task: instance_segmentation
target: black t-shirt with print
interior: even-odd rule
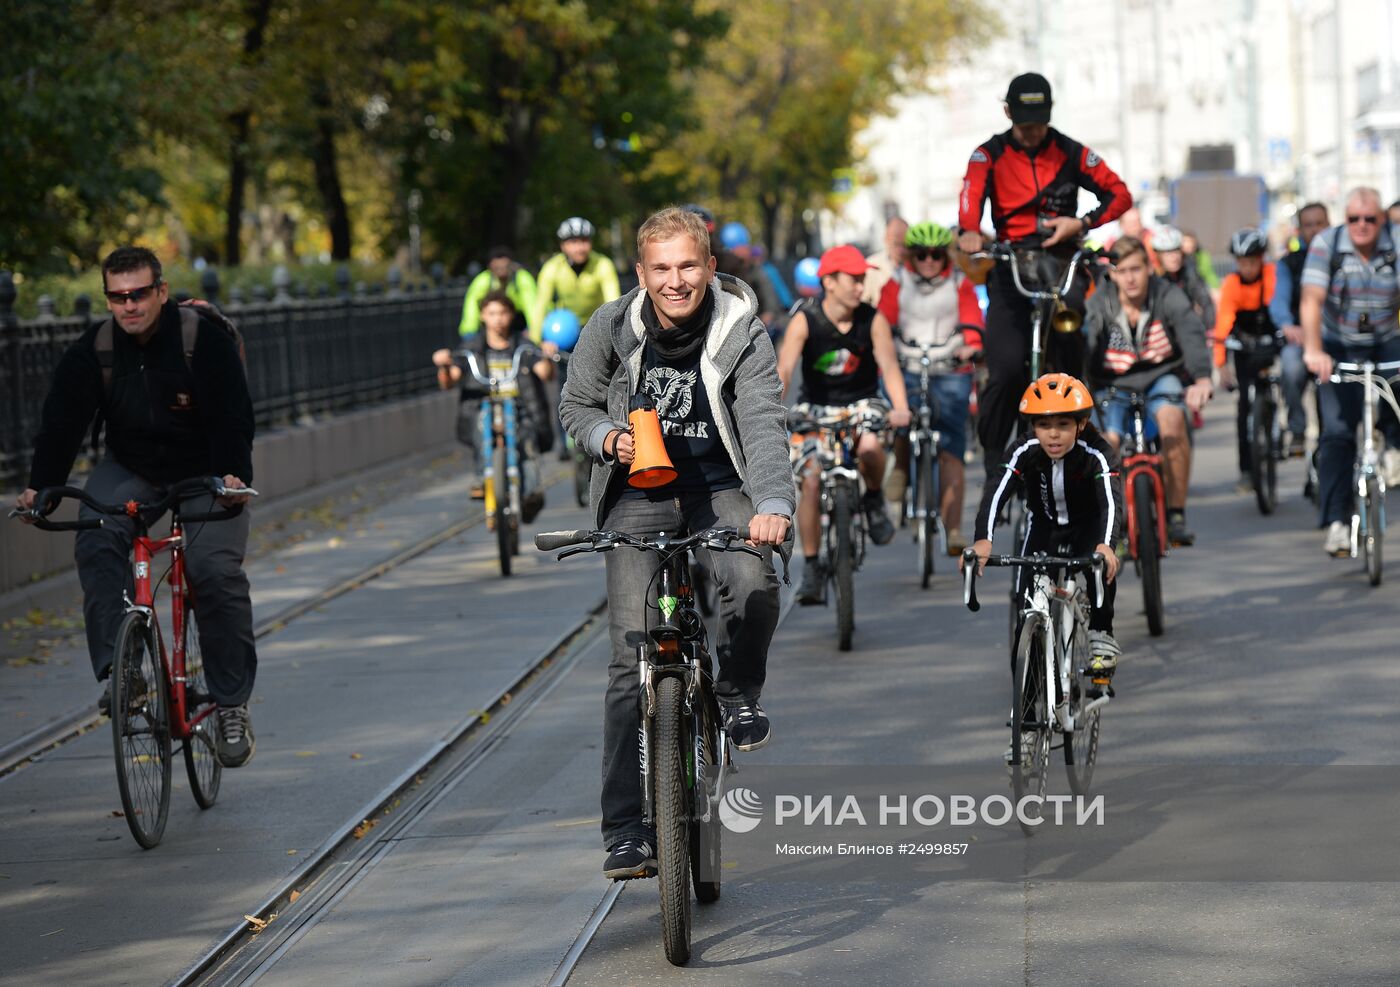
[[[871,332],[876,309],[863,302],[854,311],[851,329],[843,334],[827,316],[819,300],[811,299],[802,309],[807,318],[808,336],[802,352],[802,398],[804,402],[827,406],[846,406],[877,395],[879,382]]]
[[[673,361],[662,358],[649,343],[643,352],[641,390],[653,399],[660,420],[667,453],[677,471],[677,478],[668,485],[647,489],[628,488],[624,496],[630,499],[653,498],[667,499],[683,492],[728,490],[740,487],[741,481],[718,434],[714,413],[699,371],[702,353],[699,349],[688,356]]]

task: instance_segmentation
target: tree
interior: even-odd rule
[[[44,3],[23,3],[7,8],[0,38],[0,161],[5,162],[3,192],[0,196],[0,264],[34,272],[66,270],[93,261],[103,241],[120,235],[130,215],[160,201],[160,179],[142,153],[143,127],[129,94],[140,85],[139,65],[119,50],[91,42],[106,34],[90,4],[77,0],[48,0]]]
[[[698,194],[739,217],[761,216],[766,242],[774,246],[780,210],[797,213],[829,191],[834,171],[855,162],[854,138],[868,118],[886,109],[894,96],[922,87],[934,68],[943,63],[958,46],[974,46],[991,30],[986,13],[972,0],[889,0],[875,5],[832,0],[771,0],[733,6],[731,30],[693,75],[699,121],[656,163]]]

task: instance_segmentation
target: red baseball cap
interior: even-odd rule
[[[842,272],[861,278],[869,270],[869,265],[860,250],[852,245],[841,245],[829,249],[821,255],[818,271],[818,278],[832,274]]]

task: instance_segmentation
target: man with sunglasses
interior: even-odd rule
[[[1397,266],[1400,227],[1389,222],[1377,190],[1359,186],[1347,195],[1344,225],[1321,232],[1311,243],[1303,270],[1299,314],[1303,337],[1304,363],[1321,380],[1318,392],[1320,431],[1317,449],[1319,527],[1326,529],[1324,552],[1339,558],[1350,555],[1350,518],[1353,510],[1352,469],[1364,396],[1358,383],[1329,383],[1335,361],[1351,362],[1400,360],[1400,326],[1396,325],[1400,304],[1400,270]],[[1400,439],[1393,415],[1381,414],[1381,423],[1391,447],[1386,454],[1391,459]]]
[[[252,478],[253,410],[238,346],[225,329],[200,318],[191,353],[186,354],[181,309],[170,299],[158,257],[143,247],[119,247],[101,265],[111,324],[93,324],[61,357],[43,407],[28,486],[16,500],[19,510],[32,510],[39,489],[66,484],[78,452],[99,412],[106,434],[104,455],[87,479],[85,490],[100,503],[158,500],[163,486],[194,476],[220,476],[228,489],[244,488]],[[209,690],[218,704],[218,756],[224,767],[240,767],[250,760],[255,749],[247,705],[254,683],[256,663],[249,584],[242,566],[251,524],[247,511],[230,520],[186,528],[186,569],[194,594]],[[121,620],[133,529],[124,519],[105,518],[102,528],[77,532],[74,554],[84,595],[84,615],[91,662],[99,683],[109,677],[115,636]],[[183,505],[193,513],[213,509],[196,498]],[[219,500],[225,506],[246,501],[246,496],[230,495]],[[110,708],[110,686],[98,702],[104,713]],[[94,516],[83,506],[79,517]],[[99,336],[111,342],[99,348]]]
[[[968,255],[982,250],[980,228],[984,206],[988,204],[998,240],[1050,253],[1043,266],[1054,266],[1053,256],[1068,260],[1076,240],[1095,228],[1122,216],[1133,203],[1125,184],[1094,151],[1051,127],[1052,95],[1049,82],[1039,74],[1025,73],[1011,80],[1003,105],[1012,127],[978,146],[969,159],[959,203],[959,250]],[[1006,446],[1018,424],[1020,399],[1029,382],[1026,363],[1030,347],[1031,303],[1015,289],[1009,267],[998,263],[988,282],[988,307],[984,337],[988,382],[979,391],[979,433],[989,475],[1001,471]],[[1097,197],[1098,205],[1083,215],[1076,215],[1080,188]],[[1083,369],[1074,365],[1054,367],[1077,375]]]

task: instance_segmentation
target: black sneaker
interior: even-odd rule
[[[97,707],[100,715],[110,716],[112,692],[112,683],[110,673],[101,680],[105,682],[104,689],[97,702]]]
[[[721,700],[720,705],[726,732],[737,750],[744,751],[756,750],[766,745],[772,736],[769,718],[757,701],[744,699],[732,702]]]
[[[524,523],[532,523],[545,506],[545,493],[541,491],[536,491],[521,497],[521,507],[522,519]]]
[[[217,753],[221,765],[226,768],[237,768],[245,765],[252,759],[255,749],[255,740],[251,728],[247,703],[236,706],[219,706],[217,714],[218,718]]]
[[[878,545],[886,545],[892,540],[895,534],[895,528],[888,515],[882,493],[878,491],[873,491],[863,497],[863,508],[866,514],[869,532],[872,541]]]
[[[1287,458],[1304,458],[1306,454],[1306,442],[1304,436],[1290,436],[1286,454]]]
[[[657,862],[652,843],[642,837],[623,837],[613,845],[604,864],[604,876],[609,879],[620,880],[654,877],[657,871]]]
[[[805,562],[802,579],[797,592],[798,603],[805,606],[822,604],[824,600],[824,590],[825,576],[820,561],[815,557]]]
[[[1169,510],[1167,518],[1168,539],[1172,546],[1190,546],[1194,544],[1195,536],[1186,526],[1184,510]]]

